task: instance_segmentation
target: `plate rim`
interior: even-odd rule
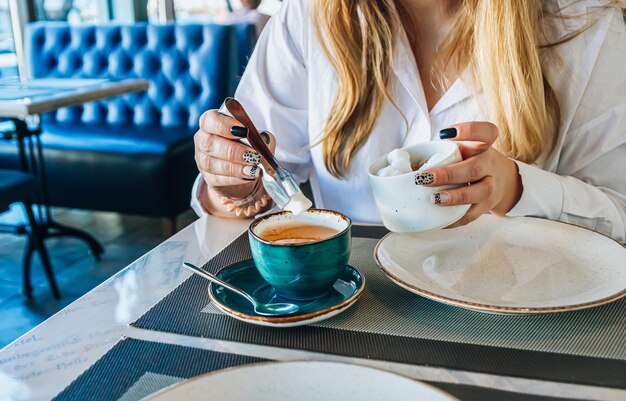
[[[214,303],[219,309],[233,317],[237,317],[241,320],[249,322],[251,321],[258,322],[269,323],[275,325],[287,324],[300,322],[313,319],[351,306],[355,301],[359,299],[363,292],[366,284],[365,276],[356,268],[348,264],[347,267],[351,268],[357,272],[361,278],[361,285],[353,295],[340,303],[318,311],[302,315],[281,317],[257,316],[241,312],[231,308],[219,301],[214,295],[212,291],[213,283],[208,284],[208,293],[210,301]],[[237,264],[252,260],[253,259],[246,259],[226,266],[219,270],[216,275],[229,268]]]
[[[583,303],[564,306],[540,307],[512,307],[492,305],[481,303],[461,300],[434,293],[406,282],[395,276],[386,268],[383,265],[379,259],[378,254],[379,247],[387,237],[394,234],[399,235],[402,234],[390,232],[381,238],[377,243],[374,249],[374,258],[379,268],[392,282],[409,291],[424,297],[444,304],[480,312],[498,313],[512,315],[531,315],[557,313],[575,311],[593,308],[611,303],[620,299],[626,297],[626,288],[611,295],[596,300]],[[509,218],[506,219],[517,219],[519,218],[536,221],[545,221],[557,224],[563,224],[587,231],[591,233],[604,237],[622,247],[626,247],[626,242],[620,242],[608,236],[584,227],[570,223],[540,218],[523,216],[525,217]]]
[[[397,376],[416,383],[437,392],[453,401],[461,401],[460,399],[449,393],[433,385],[422,380],[417,379],[392,371],[380,368],[359,364],[354,364],[343,362],[319,360],[298,360],[280,361],[274,360],[272,361],[258,362],[228,367],[201,374],[170,385],[159,390],[140,399],[140,401],[150,401],[177,387],[181,387],[192,382],[196,382],[212,376],[244,369],[252,369],[261,366],[284,364],[328,364],[341,365],[345,367],[358,367],[381,372]]]

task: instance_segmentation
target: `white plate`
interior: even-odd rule
[[[372,401],[377,400],[386,401],[395,400],[448,401],[457,399],[429,385],[388,372],[362,366],[328,362],[308,361],[304,362],[277,362],[248,365],[214,372],[176,384],[147,397],[143,401],[198,401],[202,400],[237,401],[247,400],[266,401],[297,400],[302,401]]]
[[[572,225],[535,218],[500,218],[485,214],[475,222],[460,228],[412,234],[389,234],[380,241],[375,250],[375,257],[382,270],[396,283],[412,292],[440,302],[481,311],[500,313],[550,313],[583,309],[609,303],[626,295],[626,249],[619,243],[595,232]]]

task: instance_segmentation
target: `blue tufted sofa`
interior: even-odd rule
[[[58,110],[42,117],[42,138],[52,205],[164,217],[173,219],[188,207],[191,186],[197,173],[193,157],[193,138],[201,113],[205,110],[218,107],[225,97],[232,94],[254,44],[254,26],[194,25],[153,25],[147,24],[88,26],[70,26],[64,23],[33,23],[28,26],[26,38],[28,56],[34,78],[142,78],[150,80],[150,89],[145,92]],[[16,149],[12,145],[0,144],[0,166],[10,164]]]

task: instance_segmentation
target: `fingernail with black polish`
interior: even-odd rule
[[[260,171],[257,165],[253,165],[255,166],[245,166],[243,169],[244,174],[245,174],[251,177],[258,177],[260,173]]]
[[[432,184],[434,181],[434,175],[430,173],[420,173],[415,176],[415,184],[418,185],[423,185]]]
[[[248,151],[244,152],[243,157],[244,162],[248,163],[257,164],[261,162],[261,157],[257,152],[251,151]]]
[[[444,193],[436,193],[432,195],[431,199],[432,203],[437,205],[449,203],[449,196],[447,193],[443,192]]]
[[[236,136],[242,138],[246,138],[248,134],[248,132],[247,128],[238,126],[234,126],[230,129],[230,133],[234,136]]]
[[[442,129],[439,134],[441,140],[455,138],[457,135],[457,129],[455,128],[445,128],[447,129]]]

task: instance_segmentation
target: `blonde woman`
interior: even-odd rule
[[[449,139],[459,142],[464,161],[420,175],[418,184],[433,186],[471,182],[469,186],[440,192],[432,201],[443,207],[459,204],[473,205],[457,225],[468,224],[486,212],[501,216],[536,216],[577,224],[624,241],[626,234],[626,25],[617,2],[557,0],[324,0],[310,1],[290,0],[269,23],[244,74],[236,95],[257,125],[276,135],[276,156],[303,181],[310,179],[317,207],[339,210],[358,222],[381,222],[367,180],[367,167],[383,153],[418,142]],[[194,188],[192,204],[197,212],[236,217],[251,216],[270,208],[262,188],[255,183],[257,155],[236,141],[239,123],[212,110],[204,113],[195,139],[197,164],[201,174]]]

